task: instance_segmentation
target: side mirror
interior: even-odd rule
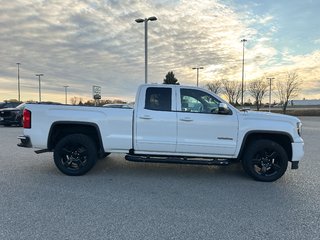
[[[229,106],[225,103],[219,103],[218,112],[220,114],[230,114],[231,111],[230,110],[228,107]]]

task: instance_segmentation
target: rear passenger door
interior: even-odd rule
[[[146,153],[151,152],[160,154],[164,152],[169,153],[174,153],[176,149],[177,133],[177,118],[176,105],[174,100],[175,98],[175,93],[174,88],[168,87],[153,86],[148,88],[141,94],[145,95],[139,97],[146,100],[144,102],[140,102],[137,108],[137,113],[135,113],[136,123],[134,146],[136,153]]]

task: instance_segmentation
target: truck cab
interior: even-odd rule
[[[135,109],[134,118],[134,147],[135,153],[142,154],[159,154],[184,155],[200,157],[233,157],[236,151],[238,131],[239,124],[236,110],[231,107],[219,108],[223,102],[227,106],[223,100],[202,89],[190,87],[185,87],[177,85],[143,85],[138,92],[138,101]]]

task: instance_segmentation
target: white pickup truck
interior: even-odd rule
[[[290,161],[292,169],[297,169],[298,165],[304,154],[304,143],[301,137],[301,122],[298,118],[279,114],[245,111],[239,111],[219,97],[204,89],[175,85],[146,85],[140,86],[137,92],[134,109],[54,105],[28,104],[24,111],[24,135],[17,137],[22,141],[17,146],[37,148],[36,153],[53,151],[54,161],[59,170],[68,175],[81,175],[86,173],[94,166],[97,159],[105,157],[111,153],[126,153],[125,160],[140,162],[155,162],[212,165],[227,165],[233,162],[241,162],[244,170],[248,175],[259,181],[274,181],[280,178],[285,172]]]

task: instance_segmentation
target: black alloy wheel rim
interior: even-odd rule
[[[86,166],[88,162],[88,153],[87,148],[79,144],[80,145],[69,145],[65,146],[62,150],[61,158],[61,162],[64,167],[70,170],[79,170]]]
[[[257,152],[254,156],[252,161],[252,165],[254,172],[262,176],[268,177],[273,176],[278,174],[281,168],[282,161],[281,160],[281,156],[278,152],[273,149],[264,149],[262,150]]]

